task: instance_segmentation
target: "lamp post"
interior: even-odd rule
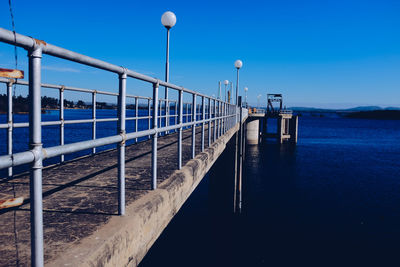
[[[234,64],[234,65],[237,70],[237,76],[236,91],[236,106],[238,103],[238,98],[239,82],[239,70],[242,66],[243,64],[241,60],[236,60]]]
[[[221,81],[219,81],[218,84],[218,99],[222,99],[222,95],[221,97],[222,94],[221,89]]]
[[[248,87],[246,87],[244,88],[245,94],[245,103],[247,109],[247,95]]]
[[[169,44],[170,30],[176,23],[176,17],[174,13],[170,11],[166,11],[163,15],[162,14],[161,21],[163,25],[167,30],[167,37],[166,58],[166,62],[165,81],[169,83]],[[169,116],[168,118],[169,112],[168,91],[168,87],[165,87],[166,115],[166,126],[168,126]]]
[[[229,92],[228,94],[229,98],[228,96],[228,102],[231,103],[232,96],[233,92],[233,82],[230,82],[230,89],[228,90]]]
[[[229,81],[228,80],[224,80],[225,90],[225,102],[229,101],[228,100],[227,95],[227,87],[229,83]]]

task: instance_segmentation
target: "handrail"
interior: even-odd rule
[[[248,114],[246,109],[198,92],[144,75],[120,66],[87,56],[23,35],[0,28],[0,41],[26,49],[29,57],[29,81],[6,79],[0,78],[0,83],[5,83],[7,87],[8,110],[7,115],[7,123],[0,124],[0,128],[7,128],[7,155],[0,156],[0,169],[8,168],[8,175],[12,176],[12,167],[30,163],[31,221],[31,244],[32,266],[43,266],[44,261],[43,252],[42,176],[43,160],[53,157],[60,156],[60,162],[64,162],[64,155],[87,149],[92,149],[92,153],[96,153],[96,147],[114,144],[118,145],[118,215],[125,215],[125,151],[126,141],[148,136],[152,141],[151,185],[153,190],[157,188],[157,138],[162,133],[168,134],[172,129],[178,132],[177,170],[182,168],[182,132],[185,127],[192,127],[191,157],[196,157],[195,126],[201,126],[201,151],[205,150],[205,124],[208,124],[208,147],[230,129],[243,122]],[[118,74],[118,93],[60,85],[41,83],[41,61],[42,53]],[[92,95],[92,118],[88,119],[70,120],[64,120],[64,90],[88,93]],[[21,85],[27,85],[29,89],[29,122],[14,123],[12,113],[12,87],[14,83]],[[41,121],[41,87],[59,89],[60,108],[58,121]],[[64,145],[64,125],[77,123],[92,123],[92,140],[88,140]],[[96,118],[97,100],[97,94],[109,95],[118,97],[118,118]],[[128,77],[144,81],[152,84],[152,97],[135,96],[126,94],[126,83]],[[29,127],[29,150],[13,154],[13,128]],[[41,132],[43,125],[60,125],[60,145],[56,146],[43,148]],[[98,122],[117,121],[117,134],[101,138],[96,138],[96,126]],[[164,99],[159,97],[159,85],[178,91],[178,100]],[[126,117],[126,98],[135,98],[135,117]],[[138,115],[138,104],[139,99],[147,100],[147,113],[144,117]],[[135,132],[127,132],[125,123],[129,120],[136,120]],[[188,93],[192,95],[192,102],[186,105],[186,114],[184,110],[183,93]],[[138,131],[138,120],[147,119],[148,129]],[[175,103],[175,114],[170,114],[170,103]],[[168,125],[170,118],[175,118],[175,125]],[[182,120],[186,116],[186,123]],[[160,123],[165,120],[164,126]],[[202,100],[196,105],[198,99]]]

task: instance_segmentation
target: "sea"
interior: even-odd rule
[[[233,172],[229,170],[234,161],[233,145],[224,153],[158,239],[143,260],[140,266],[400,266],[400,121],[385,120],[352,119],[328,115],[299,117],[298,145],[294,146],[286,144],[280,146],[273,141],[246,147],[243,174],[243,200],[241,213],[233,213]],[[276,123],[272,122],[271,131]]]
[[[234,155],[234,141],[229,142],[226,150],[162,233],[139,266],[400,266],[400,121],[389,120],[353,119],[328,115],[299,116],[298,145],[284,144],[280,145],[272,140],[256,145],[246,145],[243,172],[242,210],[233,212],[234,175],[233,171]],[[91,139],[91,123],[78,125],[66,125],[66,143]],[[58,126],[45,126],[43,130],[44,147],[59,145]],[[23,128],[14,130],[14,150],[18,152],[27,148],[28,132]],[[116,133],[116,122],[98,123],[98,138]],[[83,119],[92,117],[89,110],[65,110],[65,119]],[[0,155],[6,154],[6,129],[0,129]],[[116,110],[98,110],[98,118],[116,117]],[[55,120],[59,117],[56,110],[42,115],[42,120]],[[27,121],[27,115],[15,115],[15,121]],[[148,121],[144,120],[138,124],[138,129],[147,129]],[[127,123],[128,130],[134,130],[134,121]],[[67,157],[80,156],[91,151],[84,151]],[[272,121],[269,130],[273,131],[276,123]],[[5,122],[5,115],[0,115],[0,123]],[[109,149],[114,146],[100,148]]]

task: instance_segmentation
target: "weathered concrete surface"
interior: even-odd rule
[[[260,136],[260,131],[259,126],[260,122],[259,119],[253,119],[249,118],[247,121],[246,130],[246,140],[247,144],[251,145],[260,143],[259,142]]]
[[[127,207],[126,217],[114,217],[105,225],[99,229],[92,235],[86,238],[78,245],[69,250],[57,259],[49,263],[49,266],[137,266],[172,218],[177,212],[199,183],[218,157],[224,150],[226,145],[237,129],[237,128],[231,130],[204,152],[197,155],[195,159],[191,160],[180,170],[175,171],[169,178],[162,182],[157,190],[151,191],[134,202]]]
[[[176,134],[159,138],[158,165],[158,177],[159,189],[150,191],[151,140],[127,147],[126,154],[126,184],[127,216],[117,216],[117,152],[113,150],[43,170],[45,261],[48,266],[132,266],[137,265],[174,215],[197,185],[219,155],[235,131],[231,130],[204,153],[200,153],[200,130],[196,136],[196,150],[198,154],[195,160],[190,160],[190,131],[184,132],[183,153],[184,168],[180,171],[176,171]],[[0,198],[9,198],[15,195],[27,198],[26,204],[17,209],[0,211],[0,266],[30,265],[29,187],[29,176],[22,175],[11,180],[0,180]]]

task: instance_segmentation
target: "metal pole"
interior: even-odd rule
[[[125,150],[126,130],[125,125],[126,127],[126,80],[127,76],[125,72],[119,76],[119,84],[118,107],[118,127],[117,134],[120,134],[122,137],[122,141],[118,145],[118,154],[119,152],[118,161],[118,205],[118,215],[125,215]]]
[[[242,207],[242,172],[243,152],[243,136],[242,117],[242,97],[240,97],[238,98],[239,110],[240,114],[239,115],[239,160],[239,171],[238,169],[239,183],[238,188],[239,198],[238,209],[240,214]]]
[[[193,124],[192,127],[192,159],[195,158],[195,138],[196,124]],[[192,114],[192,121],[195,122],[196,122],[196,94],[193,94]]]
[[[6,84],[7,86],[8,109],[7,117],[8,123],[8,130],[7,143],[7,147],[8,155],[12,155],[13,148],[12,147],[13,126],[12,106],[12,91],[13,81],[12,83],[11,81]],[[11,177],[13,174],[13,169],[14,168],[10,167],[8,169],[8,177]]]
[[[222,104],[220,100],[218,103],[218,115],[219,119],[218,130],[218,139],[222,134],[221,135],[222,130],[222,117],[221,119],[222,113]]]
[[[148,99],[148,129],[152,128],[151,127],[151,112],[150,99]],[[148,137],[150,140],[150,135]]]
[[[178,109],[177,104],[179,103],[175,102],[175,108],[174,112],[175,124],[176,125],[178,120],[178,116],[179,116],[177,111]],[[177,130],[178,129],[175,129],[175,133]]]
[[[152,145],[152,188],[154,191],[157,187],[157,131],[156,131],[153,136]],[[158,94],[159,84],[158,82],[153,84],[153,129],[157,130],[157,126],[158,106]]]
[[[42,195],[42,151],[41,128],[41,70],[42,46],[36,46],[28,52],[29,60],[29,101],[30,105],[29,120],[29,130],[30,150],[34,153],[35,159],[31,166],[30,175],[30,207],[31,211],[30,215],[31,229],[31,265],[35,267],[41,267],[44,265],[43,244],[43,218]]]
[[[167,28],[167,38],[166,57],[166,62],[165,81],[168,82],[169,82],[169,44],[170,34],[170,30],[171,29]],[[167,126],[169,125],[168,118],[169,111],[168,102],[168,87],[165,87],[165,92],[166,106],[165,115],[166,113],[165,126]]]
[[[136,116],[135,123],[135,132],[138,132],[138,122],[139,124],[138,115],[139,115],[138,112],[138,97],[135,97],[135,118]],[[135,138],[135,143],[137,143],[138,139],[139,138]]]
[[[190,121],[189,120],[189,104],[186,104],[186,122]]]
[[[178,132],[178,169],[180,170],[182,167],[182,127],[179,127]],[[179,90],[179,97],[178,101],[179,107],[179,121],[178,119],[179,124],[182,124],[183,122],[183,91],[181,90]]]
[[[216,141],[217,137],[217,118],[216,120],[217,116],[217,101],[218,100],[214,99],[214,130],[213,128],[214,132],[214,142]]]
[[[204,138],[205,122],[204,124],[205,116],[205,98],[206,97],[202,96],[202,112],[201,119],[203,120],[202,124],[201,128],[202,126],[201,139],[201,152],[204,152],[205,141]]]
[[[221,83],[219,80],[218,85],[218,99],[221,99]]]
[[[238,105],[238,97],[239,83],[239,69],[237,69],[237,77],[236,92],[236,105]]]
[[[96,94],[97,96],[96,92],[93,92],[92,95],[92,120],[93,118],[92,127],[92,139],[95,140],[96,138],[96,111],[97,105]],[[92,148],[92,154],[95,154],[96,152],[96,147]]]
[[[208,125],[208,147],[210,147],[211,143],[211,124],[212,126],[211,117],[212,119],[211,112],[211,98],[209,98],[208,101],[208,120],[209,118]]]
[[[61,123],[60,124],[60,145],[64,145],[64,86],[62,86],[59,91],[60,106],[60,110],[59,117]],[[64,162],[64,154],[60,155],[60,161],[61,163]]]

